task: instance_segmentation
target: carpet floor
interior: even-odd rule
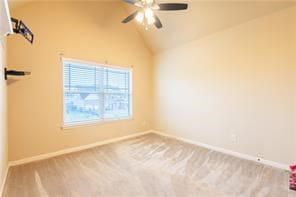
[[[296,196],[296,192],[288,190],[288,172],[274,168],[220,153],[172,139],[153,134],[147,135],[102,146],[45,160],[17,166],[10,168],[4,190],[3,197],[95,197],[100,196],[113,197],[180,197],[231,197],[247,197],[251,196],[262,197],[288,197]]]

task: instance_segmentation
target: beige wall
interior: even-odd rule
[[[296,11],[294,7],[266,16],[248,22],[227,30],[216,33],[207,37],[167,51],[155,56],[155,85],[155,129],[175,135],[193,140],[282,163],[290,163],[296,160],[295,152],[296,148],[296,57],[296,44],[295,40],[296,30],[295,26],[296,16]],[[233,141],[232,135],[236,136],[237,140]]]
[[[8,42],[8,60],[10,68],[31,71],[32,75],[11,83],[8,88],[9,106],[9,160],[15,160],[50,152],[95,142],[151,129],[152,102],[151,104],[152,90],[152,57],[150,52],[143,43],[142,39],[132,24],[126,25],[121,24],[121,21],[127,14],[120,3],[110,3],[83,2],[79,3],[34,3],[26,5],[12,12],[12,16],[23,19],[36,35],[35,43],[31,45],[19,36],[10,36]],[[112,123],[62,130],[62,82],[61,63],[59,57],[60,52],[66,57],[92,61],[103,62],[107,60],[111,64],[127,66],[133,64],[134,84],[133,99],[134,119]]]
[[[6,83],[4,79],[4,75],[3,72],[4,68],[6,65],[6,45],[5,40],[4,38],[0,38],[0,185],[2,185],[2,181],[3,181],[6,174],[5,173],[7,167],[8,155],[8,148],[7,129],[7,104]]]
[[[35,3],[26,5],[12,12],[12,16],[24,19],[36,35],[36,42],[32,46],[19,36],[10,36],[8,44],[8,60],[10,68],[32,71],[32,75],[10,83],[9,88],[9,159],[14,160],[103,140],[153,128],[165,132],[209,144],[283,163],[289,163],[296,160],[296,155],[291,151],[296,149],[296,84],[295,49],[296,43],[295,8],[288,9],[246,23],[159,54],[155,58],[154,81],[152,82],[152,58],[141,37],[132,25],[123,25],[119,22],[127,15],[119,3]],[[62,118],[61,65],[59,59],[60,52],[66,57],[101,62],[107,60],[111,63],[121,65],[134,65],[134,120],[62,130]],[[152,83],[155,88],[154,112],[154,126],[152,122]],[[237,141],[232,141],[231,135],[237,136]]]

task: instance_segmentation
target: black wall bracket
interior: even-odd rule
[[[6,69],[8,68],[4,68],[4,76],[5,80],[7,80],[9,75],[14,76],[21,76],[30,75],[31,73],[32,72],[23,71],[9,70]]]
[[[31,31],[23,22],[23,21],[13,18],[11,18],[11,22],[13,23],[13,31],[14,33],[22,35],[22,36],[32,44],[33,44],[34,39],[34,35]]]
[[[13,25],[13,32],[21,35],[32,44],[33,44],[34,39],[34,35],[30,29],[23,23],[23,21],[13,18],[11,18],[11,21]],[[8,78],[8,76],[21,76],[30,75],[31,73],[26,71],[8,70],[6,69],[8,68],[4,68],[4,77],[6,81]]]

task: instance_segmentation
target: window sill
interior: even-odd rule
[[[133,117],[125,117],[127,118],[112,119],[108,119],[92,121],[84,122],[80,122],[69,124],[65,124],[60,128],[63,130],[67,130],[76,128],[87,127],[98,125],[101,125],[111,123],[119,122],[124,121],[133,120]]]

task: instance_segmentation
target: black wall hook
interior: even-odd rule
[[[4,77],[6,81],[8,76],[8,75],[15,76],[21,76],[30,75],[31,73],[32,72],[23,71],[9,70],[6,69],[8,68],[4,68]]]

